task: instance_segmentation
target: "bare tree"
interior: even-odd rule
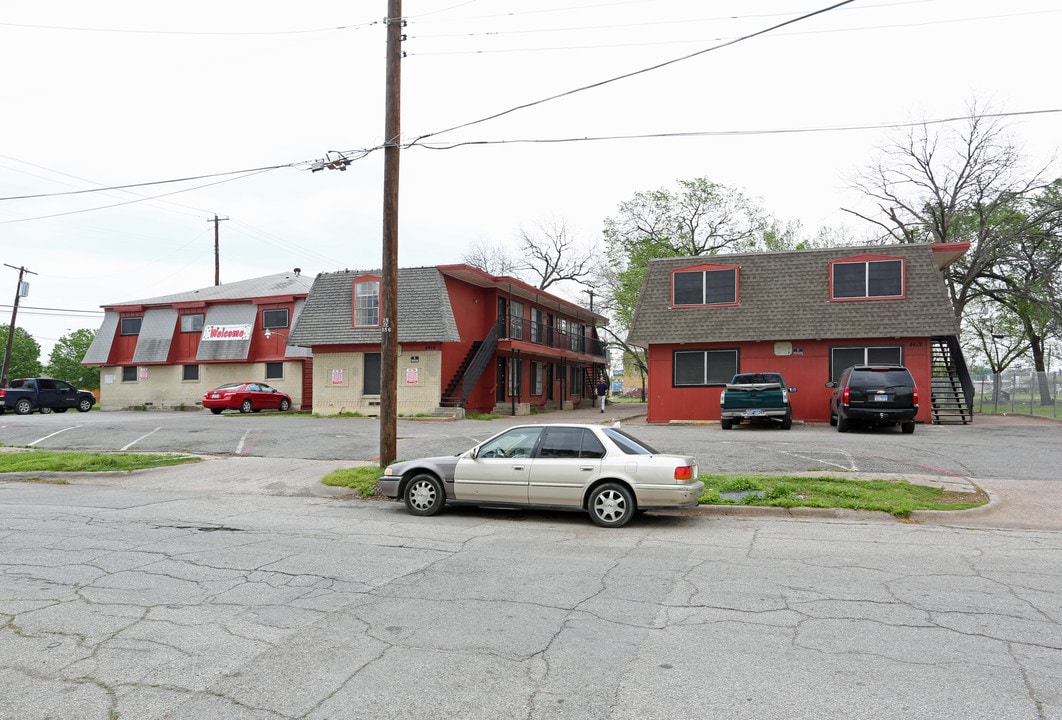
[[[514,275],[517,271],[517,266],[515,261],[506,249],[497,244],[482,239],[473,242],[467,252],[462,255],[463,262],[486,272],[496,276],[505,275]]]
[[[589,243],[581,243],[574,238],[565,220],[554,218],[548,221],[535,223],[534,229],[530,231],[522,226],[518,229],[520,259],[516,264],[518,271],[533,277],[538,288],[544,290],[560,282],[571,281],[594,288],[594,279],[600,273],[601,253],[596,253]]]
[[[966,305],[978,295],[978,281],[996,265],[1014,237],[1042,223],[1043,217],[1028,216],[1029,228],[1015,227],[1011,209],[1044,191],[1047,166],[1030,173],[1025,168],[1025,158],[998,118],[983,114],[973,102],[964,126],[922,124],[911,128],[882,148],[882,158],[854,179],[853,186],[875,202],[879,211],[876,217],[844,209],[884,230],[883,239],[902,243],[923,242],[971,242],[971,250],[948,270],[948,286],[956,313],[961,316]]]

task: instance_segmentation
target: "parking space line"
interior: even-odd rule
[[[142,440],[148,437],[161,429],[161,427],[158,427],[150,432],[138,438],[119,449],[120,451],[124,451],[137,444]]]
[[[242,455],[243,450],[245,442],[247,438],[251,431],[250,430],[246,430],[237,445],[235,452],[236,455]]]
[[[63,432],[81,427],[81,425],[77,425],[62,429],[40,438],[32,442],[28,443],[27,447],[31,447],[37,445],[38,443],[48,439]]]

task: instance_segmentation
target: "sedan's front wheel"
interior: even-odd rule
[[[588,501],[588,507],[592,520],[601,527],[616,528],[627,524],[635,514],[636,506],[630,490],[624,485],[617,483],[605,483],[592,491]]]
[[[403,495],[404,503],[409,513],[418,516],[429,516],[437,514],[443,507],[445,500],[445,493],[439,480],[434,476],[427,474],[421,474],[412,478],[405,488]]]
[[[287,412],[290,408],[290,402],[286,399],[282,399],[279,406],[279,410],[282,412]]]

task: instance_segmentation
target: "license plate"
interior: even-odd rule
[[[213,393],[211,396],[212,399],[218,399],[220,398],[220,394],[217,393]]]
[[[889,401],[889,396],[887,395],[875,395],[874,397],[874,401],[877,402],[885,402]]]

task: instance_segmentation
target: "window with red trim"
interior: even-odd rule
[[[705,265],[677,270],[672,273],[672,305],[677,306],[728,305],[738,304],[738,268],[734,266]]]
[[[353,280],[353,306],[352,315],[354,327],[380,327],[380,278],[366,276]]]
[[[862,257],[835,261],[831,263],[831,299],[842,300],[884,298],[897,298],[905,296],[905,267],[903,258],[881,257]]]

